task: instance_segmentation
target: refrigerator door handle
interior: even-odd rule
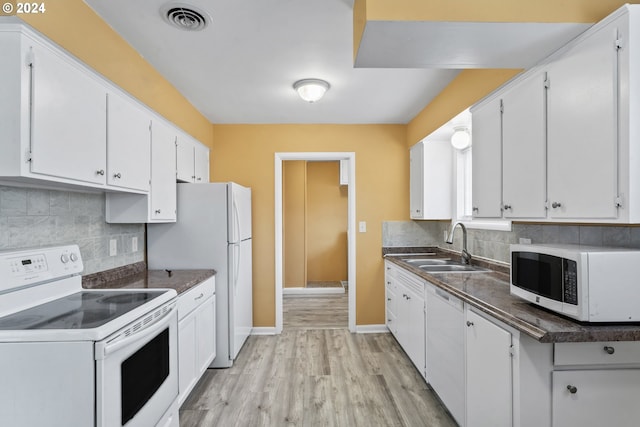
[[[233,286],[234,296],[237,295],[237,287],[239,276],[238,278],[240,267],[240,246],[239,244],[235,244],[233,245],[234,259],[234,279]]]
[[[234,198],[232,202],[233,218],[233,232],[234,234],[233,239],[233,243],[239,242],[241,240],[240,231],[240,221],[239,212],[236,199]]]

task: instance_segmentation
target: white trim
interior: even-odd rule
[[[350,332],[356,332],[355,316],[356,298],[356,203],[356,189],[355,152],[290,152],[288,153],[275,153],[274,160],[274,174],[275,227],[275,294],[276,322],[275,327],[276,333],[281,333],[283,326],[283,310],[282,306],[283,286],[283,228],[282,195],[283,177],[282,173],[283,161],[288,160],[331,161],[347,160],[349,169],[348,202],[348,284],[348,323]]]
[[[472,229],[494,230],[499,231],[512,231],[512,222],[509,220],[488,220],[475,219],[471,220],[460,220],[467,228]]]
[[[363,325],[357,326],[356,332],[359,333],[363,334],[368,333],[388,333],[390,332],[388,328],[385,324],[380,324],[378,325]]]
[[[263,335],[276,335],[280,332],[277,331],[275,327],[253,327],[251,333],[251,335],[258,335],[256,336]]]
[[[287,287],[282,290],[283,295],[309,296],[316,295],[339,294],[344,294],[345,292],[343,287],[317,287],[313,288],[305,287]]]

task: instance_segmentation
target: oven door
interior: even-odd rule
[[[177,315],[176,302],[172,301],[157,309],[106,339],[96,343],[96,427],[130,426],[155,426],[178,397],[177,328]]]

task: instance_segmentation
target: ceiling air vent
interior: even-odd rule
[[[189,31],[202,31],[208,24],[210,19],[206,13],[198,9],[193,6],[179,3],[170,3],[164,6],[163,6],[160,12],[164,19],[171,25],[182,30]]]

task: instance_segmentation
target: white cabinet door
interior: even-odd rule
[[[601,426],[632,427],[638,426],[640,418],[640,406],[637,401],[640,394],[640,369],[624,369],[622,370],[595,370],[557,371],[553,372],[553,404],[552,417],[553,426],[570,427]]]
[[[512,336],[508,331],[493,323],[470,310],[466,310],[467,323],[466,332],[466,373],[467,377],[466,390],[466,427],[512,427],[512,409],[513,405],[512,382],[512,363],[510,351],[512,343]]]
[[[194,171],[194,144],[183,134],[178,134],[176,142],[176,177],[179,182],[193,182],[195,178]]]
[[[472,112],[472,202],[473,216],[477,218],[499,218],[503,215],[501,209],[502,203],[502,162],[501,103],[501,99],[495,99]]]
[[[502,162],[503,214],[505,218],[546,218],[545,204],[546,200],[546,112],[545,73],[538,73],[523,81],[503,95],[502,136]]]
[[[410,218],[415,219],[422,219],[424,215],[423,209],[424,203],[424,177],[423,172],[424,164],[423,160],[424,156],[424,144],[421,142],[410,148]]]
[[[151,190],[149,212],[149,217],[152,222],[163,221],[167,220],[172,221],[176,221],[176,194],[177,194],[175,173],[176,167],[176,133],[171,127],[159,121],[154,121],[152,125],[152,149]]]
[[[32,46],[32,135],[32,149],[31,172],[96,184],[105,184],[106,175],[106,88],[91,77],[88,72],[79,68],[57,53],[34,42]]]
[[[548,197],[550,205],[549,218],[591,218],[595,219],[616,218],[617,176],[617,70],[616,27],[611,25],[598,31],[572,48],[558,60],[548,67],[549,86],[548,95]]]
[[[396,282],[397,286],[396,303],[397,312],[396,317],[396,338],[405,352],[423,377],[425,376],[426,355],[425,338],[425,316],[424,281],[416,276],[403,270],[397,272]]]
[[[214,295],[200,306],[197,311],[197,333],[198,337],[196,354],[197,372],[200,374],[204,372],[215,357],[216,352],[215,341],[215,306],[216,302]]]
[[[464,314],[462,301],[444,291],[433,286],[428,286],[426,298],[426,314],[427,318],[426,343],[427,380],[460,426],[465,426],[465,380],[464,371],[465,367],[464,348]]]
[[[130,100],[115,92],[110,92],[107,99],[107,185],[127,188],[135,190],[148,191],[150,187],[150,151],[151,135],[150,130],[151,118],[150,114]]]
[[[179,387],[180,403],[184,401],[199,378],[197,371],[196,351],[198,339],[196,327],[196,312],[194,311],[179,321],[178,336]]]
[[[449,141],[437,140],[425,140],[413,146],[410,151],[410,215],[412,219],[451,219],[452,169],[452,148]]]
[[[206,147],[198,143],[194,144],[194,182],[199,183],[205,183],[210,181],[209,176],[209,154],[210,150]]]

